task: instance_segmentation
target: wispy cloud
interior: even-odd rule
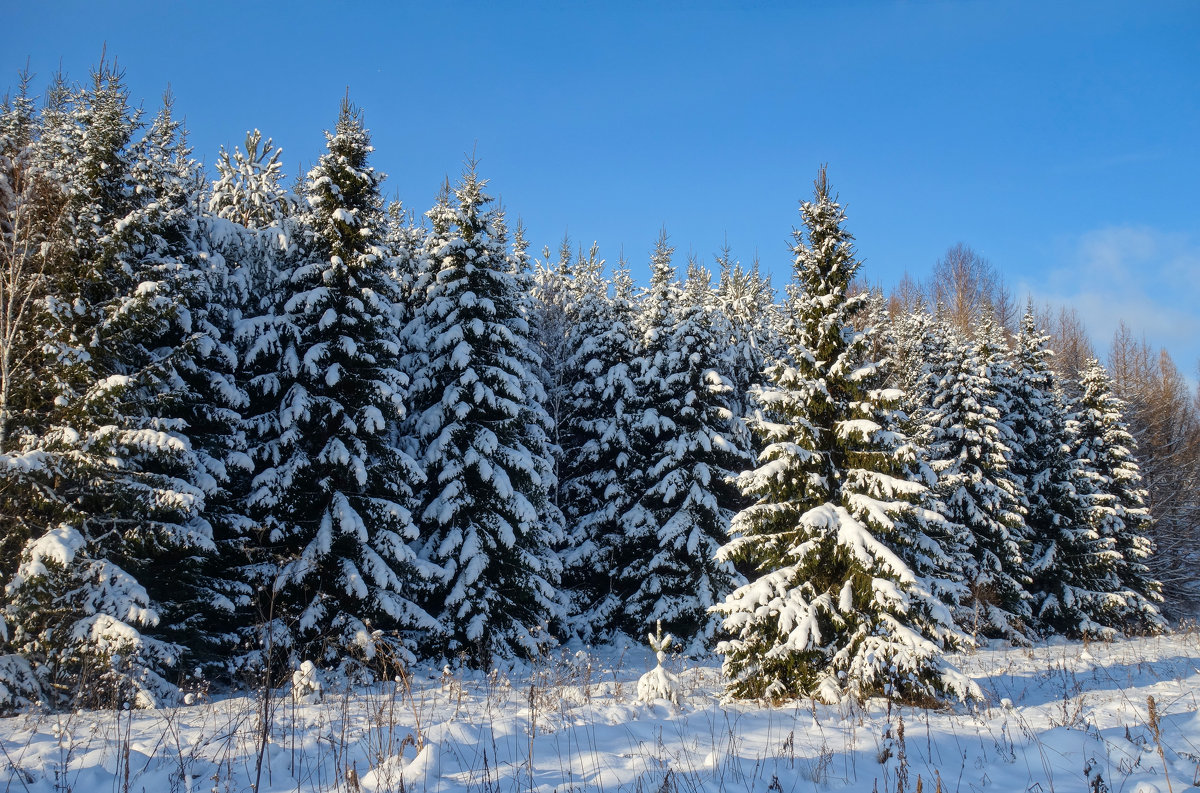
[[[1123,320],[1137,335],[1144,335],[1151,345],[1166,348],[1182,372],[1194,374],[1200,355],[1200,240],[1196,236],[1141,226],[1116,226],[1089,231],[1069,244],[1063,266],[1051,270],[1042,283],[1022,285],[1040,301],[1072,305],[1086,322],[1098,350],[1106,352],[1118,323]]]

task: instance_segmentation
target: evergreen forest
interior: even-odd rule
[[[718,653],[731,696],[775,701],[880,696],[915,705],[976,698],[979,688],[947,661],[947,653],[995,641],[1024,646],[1055,636],[1095,639],[1157,632],[1194,612],[1200,540],[1200,408],[1174,364],[1123,328],[1101,362],[1073,311],[1015,300],[992,265],[965,245],[951,247],[926,280],[875,288],[857,255],[846,208],[822,166],[800,195],[788,283],[777,283],[727,249],[712,259],[677,256],[665,229],[644,260],[607,262],[593,245],[532,252],[520,218],[504,208],[472,159],[421,208],[386,200],[363,113],[347,99],[331,105],[323,155],[293,183],[273,142],[256,130],[204,169],[169,95],[152,114],[133,104],[119,70],[102,64],[82,84],[56,77],[42,96],[26,77],[0,108],[0,708],[170,704],[197,687],[252,688],[288,679],[303,663],[356,682],[387,678],[423,659],[478,669],[566,645],[640,636],[659,623],[688,654]]]

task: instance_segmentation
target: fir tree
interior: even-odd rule
[[[748,270],[732,258],[731,252],[726,245],[717,260],[720,270],[714,306],[718,319],[717,330],[729,337],[720,369],[730,381],[729,402],[733,415],[727,430],[731,435],[740,437],[742,446],[750,448],[754,442],[745,422],[752,412],[750,393],[753,387],[761,384],[772,345],[771,334],[772,317],[776,311],[768,281],[760,276],[757,264]]]
[[[0,465],[0,575],[5,582],[15,573],[21,547],[36,532],[40,521],[35,509],[37,475],[46,460],[37,447],[35,435],[44,402],[53,398],[45,389],[44,373],[32,364],[40,362],[43,329],[47,323],[45,304],[49,263],[60,255],[67,241],[58,220],[66,197],[65,187],[50,175],[40,157],[43,125],[29,94],[29,75],[22,74],[19,93],[0,104],[0,458],[5,462]]]
[[[198,164],[191,158],[182,124],[173,117],[173,103],[168,92],[163,107],[133,151],[132,175],[145,204],[127,221],[145,229],[139,248],[142,267],[161,273],[162,282],[171,288],[174,306],[168,331],[159,338],[161,356],[155,365],[162,384],[154,413],[175,424],[191,449],[185,466],[162,470],[194,485],[203,493],[203,507],[191,518],[193,534],[211,539],[214,547],[205,544],[202,554],[188,545],[156,560],[157,565],[170,565],[175,574],[169,578],[156,577],[148,589],[151,597],[162,604],[162,635],[187,649],[185,661],[220,661],[228,651],[230,638],[224,634],[223,625],[248,598],[248,586],[229,574],[217,549],[244,536],[250,526],[239,494],[230,489],[231,482],[243,480],[251,468],[240,413],[248,402],[236,379],[237,356],[232,343],[233,322],[245,294],[223,257],[210,245],[210,225],[200,212],[202,178]]]
[[[739,484],[755,503],[735,516],[732,541],[721,550],[721,558],[747,563],[756,577],[718,606],[733,637],[719,646],[732,695],[778,699],[812,695],[830,702],[848,693],[863,697],[877,692],[903,699],[979,695],[970,681],[947,665],[940,651],[959,637],[948,612],[910,561],[922,526],[938,519],[913,504],[925,491],[901,437],[887,420],[889,395],[868,387],[880,368],[863,355],[870,345],[870,331],[854,332],[851,323],[867,296],[849,292],[857,268],[843,210],[830,193],[823,168],[816,181],[815,199],[800,206],[806,230],[795,232],[794,282],[789,288],[788,320],[784,331],[791,363],[778,363],[767,370],[768,384],[756,393],[765,415],[755,423],[766,442],[756,470],[743,474]]]
[[[25,543],[45,530],[46,515],[41,514],[39,491],[47,476],[47,458],[36,437],[40,408],[47,399],[42,373],[32,365],[41,361],[41,329],[45,325],[44,300],[47,283],[47,266],[66,241],[56,220],[65,200],[64,187],[49,175],[38,157],[43,126],[29,94],[29,74],[22,73],[19,93],[0,102],[0,581],[8,583],[16,572]],[[10,632],[0,611],[0,708],[13,710],[42,700],[41,685],[27,658],[9,651]]]
[[[246,135],[246,152],[235,149],[232,156],[222,149],[216,164],[217,176],[209,194],[207,223],[214,253],[227,261],[228,313],[236,359],[235,382],[246,398],[240,413],[249,465],[229,467],[228,490],[248,514],[257,512],[250,504],[256,471],[276,464],[269,455],[281,433],[279,401],[293,371],[283,358],[287,340],[294,337],[294,326],[283,306],[292,292],[291,273],[303,257],[298,243],[304,236],[298,217],[299,201],[281,186],[280,150],[256,130]],[[254,520],[237,533],[219,534],[212,564],[232,585],[232,612],[212,615],[213,628],[221,630],[238,649],[225,653],[222,674],[255,678],[263,672],[277,640],[283,645],[290,631],[274,616],[272,591],[282,560],[270,550],[269,528],[264,520]],[[276,664],[286,659],[286,651],[274,655]]]
[[[211,527],[203,516],[210,479],[187,433],[187,421],[176,412],[193,397],[181,373],[187,366],[179,345],[192,320],[188,294],[198,260],[191,171],[168,106],[138,145],[132,144],[139,118],[129,107],[119,73],[101,65],[89,90],[58,98],[43,133],[47,150],[62,158],[48,175],[61,183],[67,199],[60,217],[63,233],[73,242],[48,264],[42,368],[53,403],[35,432],[46,463],[35,512],[42,517],[42,528],[25,545],[18,571],[8,586],[15,644],[34,664],[46,690],[95,702],[118,697],[144,705],[161,704],[175,693],[166,676],[183,652],[161,615],[182,592],[157,571],[173,565],[186,586],[194,583],[199,562],[213,550]]]
[[[893,322],[893,344],[888,354],[893,364],[891,368],[892,384],[904,393],[902,407],[909,421],[907,427],[910,432],[918,432],[918,427],[914,422],[922,409],[930,403],[932,397],[928,389],[939,382],[944,372],[947,347],[947,327],[937,324],[933,316],[918,306],[914,311],[903,315]]]
[[[548,414],[551,439],[558,453],[553,456],[556,476],[561,469],[565,439],[563,435],[568,423],[566,415],[573,381],[567,366],[571,352],[568,335],[577,318],[573,282],[576,272],[569,238],[565,234],[555,260],[551,261],[549,248],[544,249],[543,260],[534,263],[532,270],[528,272],[524,250],[520,251],[516,260],[521,264],[517,276],[527,280],[529,288],[522,291],[523,313],[530,327],[529,337],[538,355],[539,361],[534,370],[544,397],[542,401]],[[561,489],[556,486],[551,493],[551,500],[558,507],[562,507]],[[578,259],[584,260],[581,251]]]

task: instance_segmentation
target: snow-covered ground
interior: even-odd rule
[[[1200,634],[1191,632],[1104,644],[1057,643],[1028,649],[997,648],[954,658],[985,690],[987,702],[941,711],[888,707],[884,701],[828,707],[805,701],[781,707],[722,702],[719,669],[715,661],[668,660],[679,681],[680,704],[638,702],[637,679],[655,664],[649,648],[559,653],[545,662],[484,675],[418,668],[408,682],[347,691],[325,690],[298,697],[283,689],[270,702],[269,738],[263,741],[263,701],[254,697],[234,697],[170,710],[24,715],[0,721],[0,791],[250,791],[257,778],[260,793],[292,791],[705,791],[917,791],[971,791],[1117,791],[1179,793],[1195,786],[1200,767]],[[1147,698],[1157,703],[1159,739],[1150,727]]]

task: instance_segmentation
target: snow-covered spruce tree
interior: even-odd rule
[[[1160,583],[1151,577],[1145,561],[1154,550],[1149,535],[1151,519],[1136,457],[1136,445],[1122,416],[1123,404],[1113,391],[1111,377],[1099,361],[1091,359],[1085,364],[1080,383],[1081,394],[1071,417],[1074,456],[1085,497],[1088,524],[1105,540],[1111,543],[1113,575],[1116,586],[1108,603],[1109,624],[1117,625],[1128,631],[1159,631],[1166,625],[1156,605],[1162,601]]]
[[[424,294],[432,275],[429,271],[428,260],[423,256],[425,228],[417,224],[412,214],[397,200],[387,206],[387,244],[393,267],[393,276],[399,285],[404,299],[401,307],[400,326],[405,329],[418,315],[418,308],[424,299]]]
[[[137,243],[142,266],[170,287],[174,308],[168,330],[158,338],[160,392],[154,412],[187,439],[191,453],[184,468],[156,468],[190,483],[203,492],[203,505],[192,519],[191,531],[214,542],[201,553],[189,546],[176,547],[156,559],[155,565],[170,565],[172,577],[153,576],[146,588],[160,606],[162,622],[156,633],[185,648],[184,660],[190,670],[198,662],[210,666],[223,660],[232,643],[223,626],[250,594],[246,585],[231,574],[217,550],[247,534],[249,524],[241,494],[230,486],[245,481],[251,465],[240,415],[248,400],[235,378],[237,357],[233,344],[233,324],[246,293],[239,278],[212,244],[213,225],[200,212],[203,174],[189,153],[182,124],[173,118],[171,96],[166,95],[163,108],[133,150],[132,174],[143,203],[128,222],[146,229]]]
[[[422,309],[428,288],[435,273],[431,272],[431,263],[425,252],[425,228],[417,223],[414,216],[397,201],[389,204],[387,211],[387,246],[392,267],[392,275],[399,287],[401,298],[397,304],[396,326],[399,330],[401,353],[395,365],[410,377],[409,394],[419,393],[424,388],[418,377],[427,369],[428,353],[424,332]],[[411,408],[395,428],[395,444],[420,464],[421,448],[416,427],[420,411]],[[418,498],[414,492],[414,505]]]
[[[910,701],[979,695],[973,684],[944,661],[943,646],[961,640],[949,613],[911,561],[937,549],[917,548],[923,525],[938,520],[914,504],[926,489],[900,434],[890,427],[888,402],[899,395],[870,389],[867,383],[879,373],[879,362],[864,359],[871,331],[854,332],[850,322],[867,296],[847,292],[860,263],[855,259],[843,209],[831,195],[823,168],[818,175],[814,200],[800,205],[805,231],[795,231],[794,282],[789,286],[784,335],[793,364],[777,363],[767,370],[767,384],[755,393],[764,413],[754,424],[766,442],[757,469],[742,474],[738,483],[756,502],[733,518],[734,539],[721,550],[720,558],[747,564],[754,577],[717,607],[732,638],[718,646],[733,696],[779,699],[810,696],[830,702],[846,695],[863,697],[878,693]]]
[[[31,364],[39,360],[45,318],[42,312],[47,279],[46,269],[55,249],[65,244],[57,220],[65,198],[62,186],[46,172],[45,163],[37,162],[42,124],[29,93],[29,76],[23,73],[19,93],[0,102],[0,461],[0,580],[6,581],[15,573],[22,546],[36,530],[37,520],[33,504],[36,479],[30,474],[44,462],[33,437],[41,404],[48,399],[42,374]]]
[[[551,439],[559,453],[554,455],[555,472],[560,471],[564,444],[563,432],[566,426],[567,403],[573,383],[566,366],[571,353],[567,333],[577,319],[573,284],[576,266],[573,262],[570,239],[564,235],[555,260],[551,261],[549,248],[543,250],[543,260],[534,262],[530,272],[524,250],[520,251],[516,260],[522,265],[520,277],[528,280],[529,290],[522,293],[523,313],[530,327],[529,337],[541,360],[534,370],[544,394],[543,402],[550,421]],[[556,486],[551,492],[551,500],[562,509],[561,489]],[[584,260],[580,250],[579,260]]]
[[[660,232],[650,256],[650,283],[637,297],[633,328],[638,338],[638,355],[631,363],[635,397],[630,406],[629,438],[630,474],[626,482],[633,501],[618,519],[622,537],[617,547],[611,587],[620,603],[620,613],[615,616],[615,628],[635,637],[646,624],[648,602],[634,608],[629,597],[642,585],[632,570],[654,552],[652,545],[659,529],[658,516],[646,503],[647,496],[654,485],[649,470],[663,434],[673,429],[670,419],[661,415],[661,384],[655,380],[656,373],[665,366],[670,352],[670,333],[675,324],[682,291],[672,261],[674,251],[664,227]]]
[[[424,569],[411,547],[418,535],[406,503],[422,476],[416,462],[395,447],[393,427],[405,414],[406,375],[393,367],[400,351],[395,321],[398,290],[384,246],[385,220],[379,188],[382,178],[367,164],[371,148],[361,112],[344,99],[334,133],[327,133],[327,150],[305,180],[306,207],[297,220],[304,236],[275,311],[279,373],[275,381],[276,414],[257,454],[261,462],[249,503],[280,566],[263,613],[294,616],[287,635],[269,636],[281,655],[347,669],[376,666],[394,657],[411,658],[419,640],[437,624],[415,601],[425,588]]]
[[[633,284],[624,260],[614,273],[612,297],[601,271],[601,263],[593,256],[576,270],[574,282],[577,315],[569,330],[571,355],[567,364],[574,385],[567,403],[563,473],[564,515],[568,529],[562,552],[563,586],[570,600],[569,631],[591,642],[617,629],[624,604],[611,574],[624,553],[628,535],[623,521],[639,497],[631,483],[637,480],[633,425],[639,405],[634,364],[641,350],[634,324]]]
[[[646,452],[641,503],[644,522],[630,527],[625,557],[616,572],[622,593],[624,627],[632,636],[638,628],[660,621],[697,650],[711,644],[720,622],[709,610],[742,582],[729,561],[716,559],[716,553],[729,539],[729,522],[740,496],[733,479],[752,460],[741,435],[731,433],[730,383],[719,371],[729,331],[717,327],[722,318],[710,307],[710,274],[693,262],[684,289],[672,292],[660,314],[662,325],[650,329],[652,355],[644,356],[638,382],[645,409],[642,416]],[[669,259],[655,254],[658,279],[669,284]]]
[[[247,400],[240,412],[251,466],[249,471],[230,466],[228,488],[250,515],[255,470],[273,466],[274,440],[281,434],[279,401],[294,368],[284,358],[288,340],[295,338],[293,319],[283,308],[293,289],[289,278],[303,255],[298,243],[304,236],[298,220],[299,200],[281,186],[280,150],[255,131],[246,135],[246,152],[235,149],[232,155],[222,150],[216,164],[217,178],[209,194],[208,237],[229,268],[229,290],[241,298],[231,297],[229,314],[237,360],[235,381]],[[273,588],[281,562],[270,548],[269,526],[256,519],[239,534],[215,537],[217,548],[212,564],[241,586],[232,598],[233,612],[212,614],[213,629],[223,631],[236,649],[226,654],[219,674],[258,681],[271,655],[276,666],[288,662],[286,643],[292,634],[274,608]]]
[[[751,269],[744,268],[740,262],[733,259],[731,251],[726,246],[716,260],[720,269],[718,283],[715,293],[715,307],[728,323],[730,336],[725,357],[724,368],[732,386],[731,403],[739,422],[752,411],[749,394],[752,387],[761,383],[763,371],[766,367],[769,342],[770,317],[776,311],[769,284],[759,273],[757,264]]]
[[[931,398],[925,387],[939,382],[943,373],[947,343],[945,338],[948,328],[934,326],[935,319],[919,305],[913,310],[895,318],[892,322],[893,336],[889,357],[893,363],[890,369],[892,385],[903,392],[902,407],[910,422],[906,425],[910,432],[915,432],[917,428],[912,422]]]
[[[557,582],[561,582],[561,561],[557,553],[565,539],[565,521],[560,506],[559,472],[561,451],[558,441],[560,418],[553,417],[547,407],[549,396],[544,388],[541,373],[546,371],[541,348],[534,337],[515,334],[514,349],[519,369],[526,377],[521,390],[529,396],[521,413],[523,421],[523,445],[532,461],[536,481],[540,482],[540,492],[544,494],[538,501],[538,520],[542,536],[549,544],[548,551],[553,559]],[[513,240],[507,252],[507,265],[521,299],[518,305],[518,316],[529,317],[535,312],[532,277],[526,264],[527,248],[523,225],[519,220]],[[553,622],[548,625],[551,632],[564,634],[568,597],[556,586]],[[505,211],[501,207],[496,209],[491,232],[502,247],[508,244],[508,231]],[[574,306],[568,304],[568,314],[574,316]]]
[[[90,88],[59,97],[43,133],[48,177],[57,180],[68,198],[59,219],[71,245],[62,247],[47,265],[47,292],[39,366],[53,401],[47,403],[36,433],[46,475],[38,491],[40,530],[25,544],[19,569],[6,588],[13,646],[33,663],[49,700],[107,704],[119,699],[154,706],[173,696],[172,671],[182,652],[160,614],[183,594],[176,581],[194,585],[197,562],[212,550],[211,528],[203,516],[207,488],[213,483],[187,435],[186,406],[192,404],[179,347],[192,322],[189,303],[192,278],[199,266],[194,202],[184,197],[196,187],[169,111],[160,114],[141,143],[131,145],[138,123],[118,74],[101,65]]]
[[[930,368],[924,386],[931,401],[919,420],[924,427],[922,441],[929,450],[931,465],[937,475],[936,494],[946,506],[945,517],[961,528],[961,540],[974,561],[965,572],[971,595],[955,612],[959,624],[974,636],[1003,637],[1015,642],[1029,642],[1031,614],[1023,549],[1026,533],[1021,482],[1011,470],[1012,432],[1002,420],[1007,413],[1007,402],[1001,398],[1002,386],[992,380],[993,369],[1002,374],[1007,368],[992,358],[1001,354],[986,322],[975,342],[958,338],[941,319],[935,325],[949,344],[940,363]]]
[[[1065,405],[1049,360],[1053,354],[1048,345],[1049,337],[1038,329],[1031,303],[1023,316],[1013,349],[1014,377],[1008,422],[1014,433],[1012,471],[1021,479],[1028,506],[1027,524],[1029,528],[1031,551],[1028,560],[1034,625],[1040,632],[1100,638],[1113,635],[1110,600],[1115,589],[1113,540],[1102,537],[1087,519],[1086,483],[1079,478],[1079,468],[1072,462]]]
[[[728,398],[732,415],[727,430],[732,437],[737,437],[740,446],[757,451],[746,421],[753,411],[751,389],[761,383],[774,342],[771,337],[772,319],[777,312],[769,282],[760,275],[757,263],[749,270],[733,259],[727,245],[716,259],[720,269],[718,284],[714,294],[714,307],[718,315],[717,327],[729,335],[721,367],[731,386]]]
[[[869,359],[880,362],[873,371],[863,370],[859,385],[876,396],[877,406],[874,420],[886,431],[894,431],[900,444],[895,452],[902,463],[899,470],[924,487],[914,502],[918,506],[903,542],[902,555],[936,598],[949,609],[952,616],[957,607],[970,598],[965,572],[971,569],[970,542],[959,525],[944,518],[950,512],[936,490],[937,476],[929,462],[930,453],[920,440],[924,436],[920,424],[909,415],[905,406],[916,404],[896,383],[910,381],[909,372],[896,372],[901,365],[890,356],[900,345],[887,300],[880,290],[871,290],[855,320],[855,326],[870,332]],[[931,337],[927,342],[933,360],[926,366],[910,361],[920,373],[933,371],[944,365],[944,348],[938,345],[952,330],[931,324],[927,328]],[[918,396],[923,394],[919,378],[915,388]]]
[[[546,466],[531,443],[530,429],[544,414],[530,366],[529,328],[520,311],[522,286],[496,224],[497,215],[471,162],[452,195],[447,187],[428,216],[432,228],[426,239],[426,253],[435,274],[422,307],[422,325],[429,356],[415,399],[421,410],[417,425],[422,441],[426,484],[421,493],[422,557],[441,568],[440,580],[425,600],[447,634],[444,652],[464,654],[471,666],[484,667],[494,658],[534,654],[543,646],[547,624],[562,617],[556,600],[560,566],[551,546],[557,539],[544,521],[549,483],[542,479]]]

